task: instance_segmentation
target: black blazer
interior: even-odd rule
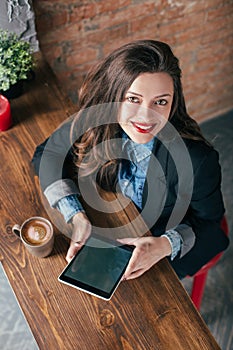
[[[221,221],[224,214],[224,207],[221,189],[221,169],[219,163],[219,154],[210,146],[201,141],[196,141],[188,139],[178,140],[174,139],[167,142],[161,142],[157,140],[155,143],[154,152],[155,157],[149,166],[146,187],[145,185],[143,200],[144,206],[148,200],[147,210],[142,210],[142,215],[149,226],[154,236],[159,236],[169,229],[174,228],[187,240],[192,239],[192,232],[195,237],[195,241],[193,247],[188,251],[175,258],[171,263],[177,273],[181,277],[194,274],[206,263],[217,254],[226,249],[229,243],[229,239],[221,229]]]
[[[159,236],[169,229],[175,228],[183,237],[184,243],[180,255],[170,262],[179,276],[192,275],[214,256],[228,247],[229,239],[225,235],[220,226],[224,211],[224,206],[221,191],[221,172],[218,153],[212,147],[201,141],[196,141],[179,137],[170,137],[165,128],[165,132],[159,134],[154,143],[153,154],[150,161],[147,177],[143,193],[143,206],[141,214],[154,236]],[[32,160],[35,170],[40,179],[41,186],[44,191],[49,185],[62,178],[71,178],[70,171],[73,167],[71,150],[69,142],[70,122],[66,122],[63,126],[53,133],[49,139],[37,147]],[[41,158],[43,161],[43,167],[46,171],[40,171]]]

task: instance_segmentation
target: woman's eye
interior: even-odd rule
[[[129,96],[126,98],[128,102],[129,101],[131,103],[139,103],[139,101],[140,103],[139,98],[133,96]]]
[[[158,100],[154,103],[158,105],[163,105],[163,106],[167,104],[167,101],[165,99],[162,99]]]

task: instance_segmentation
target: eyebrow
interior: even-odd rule
[[[165,93],[167,94],[163,94],[153,97],[155,98],[159,98],[169,96],[171,97],[172,95],[169,93]],[[143,97],[144,96],[140,94],[132,91],[127,91],[126,95],[127,94],[133,94],[137,96]]]

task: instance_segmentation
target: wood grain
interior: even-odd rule
[[[75,107],[61,94],[52,73],[42,57],[38,55],[38,66],[36,74],[36,80],[27,85],[23,96],[11,102],[14,124],[10,130],[0,133],[0,150],[1,158],[0,187],[1,194],[0,213],[0,259],[23,312],[41,350],[64,349],[68,350],[79,349],[146,350],[150,349],[159,350],[214,350],[220,349],[166,259],[162,260],[140,278],[130,281],[122,282],[111,300],[107,302],[74,289],[58,282],[57,277],[66,265],[65,256],[68,246],[68,240],[55,225],[55,244],[53,252],[48,258],[40,259],[29,255],[17,237],[10,230],[15,223],[21,223],[30,216],[38,215],[50,218],[52,214],[40,192],[39,185],[30,163],[36,145],[43,141],[66,117],[75,111]],[[131,221],[127,229],[133,235],[148,232],[143,221],[134,221],[138,214],[133,206],[127,205],[120,199],[116,204],[117,213],[106,216],[101,208],[97,215],[89,207],[88,212],[94,224],[98,226],[120,227]],[[111,201],[108,193],[105,200]]]

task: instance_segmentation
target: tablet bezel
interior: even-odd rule
[[[120,282],[128,264],[134,250],[134,246],[126,245],[122,245],[116,241],[107,238],[95,233],[92,233],[86,244],[82,247],[64,269],[58,277],[59,282],[61,282],[77,289],[105,300],[110,300],[112,296],[116,290]],[[128,261],[122,270],[120,275],[114,284],[109,292],[99,289],[73,278],[66,275],[66,272],[70,269],[81,252],[85,247],[85,245],[88,245],[88,242],[91,237],[109,244],[120,249],[126,250],[131,253]]]

